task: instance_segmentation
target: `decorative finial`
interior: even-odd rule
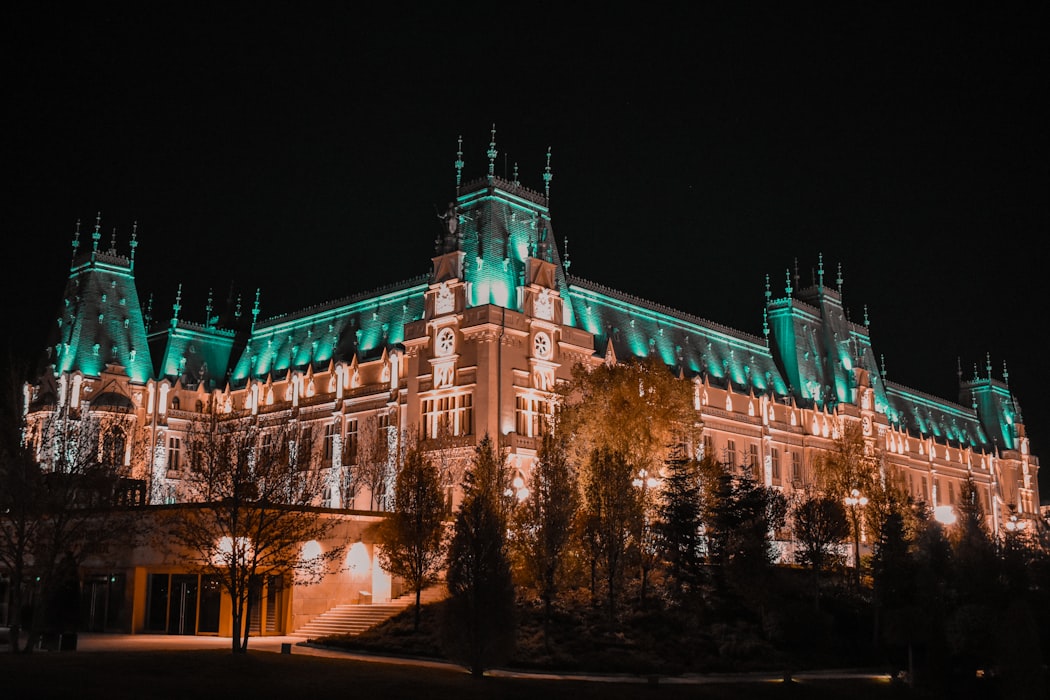
[[[98,249],[98,244],[101,237],[100,230],[100,221],[101,215],[99,211],[96,216],[96,221],[94,229],[92,236],[93,244],[93,253],[96,253]]]
[[[870,325],[868,313],[868,308],[866,304],[864,306],[864,324],[867,328]]]
[[[177,327],[179,313],[181,309],[181,304],[182,284],[180,283],[178,287],[175,303],[173,305],[173,316],[171,322],[172,329]]]
[[[113,227],[111,235],[111,241],[110,248],[108,254],[112,255],[116,255],[116,248],[117,228]]]
[[[489,178],[494,177],[494,165],[496,157],[499,154],[496,148],[495,137],[496,131],[494,123],[491,130],[491,138],[487,155],[489,161],[488,174]]]
[[[550,194],[550,183],[553,177],[551,170],[550,159],[551,161],[551,147],[548,147],[546,155],[546,164],[545,171],[543,175],[543,179],[545,184],[545,196],[549,206]]]
[[[884,354],[880,354],[881,373],[884,380],[886,379],[887,374],[886,365],[885,361]]]
[[[456,171],[456,190],[458,195],[461,182],[462,171],[464,166],[464,162],[462,158],[462,137],[461,134],[458,138],[457,157],[454,164]]]
[[[798,259],[797,256],[794,260],[794,287],[797,288],[799,287],[799,283],[800,277],[798,265]]]
[[[252,312],[252,323],[251,330],[254,331],[254,329],[260,309],[259,307],[261,288],[257,288],[253,307]]]
[[[768,309],[763,307],[763,334],[766,338],[766,343],[768,348],[769,325],[768,327]]]
[[[786,270],[786,280],[785,293],[787,297],[792,297],[793,289],[790,270]]]
[[[235,318],[238,322],[242,314],[242,298],[240,294],[237,295],[235,310],[234,315]]]
[[[205,326],[207,327],[211,327],[213,304],[213,289],[209,288],[206,305]]]
[[[837,264],[837,274],[836,283],[839,291],[841,294],[843,282],[842,270],[842,266],[841,262]]]
[[[130,243],[129,242],[131,269],[135,268],[134,267],[135,252],[138,245],[137,240],[137,220],[133,224],[133,225]]]
[[[1003,364],[1003,378],[1004,382],[1008,387],[1009,381],[1009,374],[1006,361],[1004,359]]]
[[[960,383],[962,382],[962,374],[961,361],[961,357],[957,356],[957,376]]]
[[[770,280],[769,274],[767,272],[765,278],[765,297],[768,303],[771,297]]]
[[[73,251],[71,260],[75,260],[77,251],[80,245],[79,236],[80,238],[80,230],[81,222],[79,218],[76,221],[74,236],[72,242],[72,251]]]
[[[992,367],[990,357],[990,352],[986,354],[986,370],[988,379],[991,380],[992,378]]]
[[[516,187],[520,185],[519,179],[518,168],[518,164],[515,160],[513,168],[513,183]]]
[[[568,272],[571,262],[569,257],[568,240],[567,235],[564,239],[564,246],[563,266],[565,271]]]
[[[823,261],[822,252],[818,256],[818,289],[823,289],[823,280],[824,274]]]

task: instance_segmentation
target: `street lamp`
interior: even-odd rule
[[[1027,524],[1024,520],[1019,520],[1016,514],[1011,514],[1010,519],[1005,524],[1006,529],[1012,532],[1018,532],[1024,530]]]
[[[860,493],[858,489],[854,488],[844,500],[845,504],[850,507],[851,518],[853,527],[854,541],[854,557],[855,579],[858,592],[860,585],[860,556],[859,552],[860,536],[859,518],[857,508],[867,506],[868,499]]]

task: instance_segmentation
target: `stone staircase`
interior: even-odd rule
[[[335,606],[293,632],[288,636],[313,639],[331,635],[353,635],[358,634],[394,616],[415,603],[415,592],[409,592],[387,603],[375,604],[347,604]],[[442,600],[448,594],[443,583],[424,589],[421,593],[421,604]]]

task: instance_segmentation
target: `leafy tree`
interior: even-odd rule
[[[818,486],[824,494],[832,498],[851,499],[847,512],[854,543],[854,582],[859,590],[861,568],[860,553],[860,540],[867,507],[876,493],[883,490],[876,456],[869,453],[860,423],[844,422],[838,437],[833,442],[832,449],[818,456],[814,463]]]
[[[599,570],[604,578],[607,605],[610,616],[614,614],[624,564],[632,534],[642,516],[642,507],[639,491],[632,485],[633,471],[623,454],[610,448],[598,448],[593,451],[583,478],[583,502],[580,514],[584,542],[592,563],[592,595],[596,594],[596,575]]]
[[[564,555],[569,546],[573,522],[579,506],[579,495],[575,472],[568,461],[567,444],[563,434],[548,431],[543,434],[540,447],[528,483],[528,496],[514,509],[512,546],[527,581],[535,587],[544,605],[545,628],[550,623],[552,602],[558,593],[565,561]]]
[[[811,567],[814,575],[814,604],[819,609],[820,573],[832,562],[836,560],[835,547],[849,536],[850,530],[843,504],[839,499],[826,495],[807,495],[796,499],[791,508],[791,524],[792,532],[799,546],[795,556],[797,562]]]
[[[95,411],[56,404],[45,419],[28,426],[21,411],[18,365],[10,364],[0,376],[0,564],[10,575],[9,600],[12,651],[31,652],[44,632],[76,624],[75,620],[64,619],[59,601],[72,575],[74,584],[78,565],[89,552],[117,542],[131,543],[137,531],[124,506],[141,503],[146,491],[145,483],[131,480],[126,436],[133,426],[124,411]],[[131,491],[140,495],[135,502],[127,497]]]
[[[472,465],[465,476],[462,501],[456,515],[453,536],[450,544],[446,577],[450,595],[444,629],[451,653],[465,660],[474,676],[481,676],[487,667],[506,658],[513,646],[514,628],[513,620],[514,590],[507,548],[507,532],[511,510],[509,469],[503,455],[499,454],[487,434],[477,445]]]
[[[295,422],[269,426],[235,420],[223,421],[210,414],[191,424],[185,438],[191,464],[180,495],[187,503],[162,512],[164,544],[178,555],[190,557],[189,565],[201,573],[215,576],[232,600],[232,652],[246,653],[251,625],[249,599],[256,593],[261,575],[294,576],[297,583],[305,585],[319,580],[331,562],[341,554],[340,546],[310,556],[302,551],[303,542],[323,539],[330,533],[335,521],[321,517],[308,507],[317,505],[324,493],[325,477],[312,463],[313,435]]]
[[[648,358],[621,364],[604,364],[591,368],[581,364],[574,367],[572,380],[560,388],[562,395],[561,426],[571,437],[574,463],[586,465],[596,448],[619,453],[636,475],[643,470],[656,475],[664,460],[668,446],[692,442],[697,434],[697,417],[693,408],[691,385],[676,378],[658,359]]]
[[[384,569],[404,579],[415,594],[414,629],[419,631],[422,588],[433,583],[444,562],[444,503],[438,472],[425,453],[417,448],[410,448],[397,474],[393,500],[393,510],[377,527],[377,535],[383,546],[377,554]]]

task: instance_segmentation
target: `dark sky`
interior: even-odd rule
[[[78,6],[42,2],[8,13],[4,41],[9,126],[4,161],[8,174],[10,256],[2,303],[16,344],[36,350],[57,312],[77,218],[85,244],[100,210],[105,248],[115,226],[121,251],[138,221],[137,281],[163,317],[183,282],[185,319],[202,320],[209,287],[221,299],[232,285],[248,299],[261,286],[264,318],[427,272],[437,219],[453,192],[457,137],[462,135],[466,178],[484,174],[491,126],[496,125],[497,170],[541,191],[546,149],[551,147],[551,207],[556,238],[568,238],[573,274],[760,335],[766,274],[778,296],[795,264],[806,285],[821,253],[830,281],[842,264],[845,304],[858,322],[867,307],[875,352],[884,356],[889,378],[938,396],[956,399],[958,362],[967,377],[990,356],[997,377],[1005,362],[1037,453],[1050,460],[1050,418],[1041,381],[1050,222],[1046,23],[1019,7],[975,9],[967,2],[940,12],[843,2],[809,16],[788,10],[732,13],[715,2],[685,12],[663,4],[571,14],[532,3],[443,6],[422,12],[404,4],[380,11],[291,3],[142,4],[117,11],[104,2]],[[1044,502],[1050,494],[1050,467],[1042,477]]]

